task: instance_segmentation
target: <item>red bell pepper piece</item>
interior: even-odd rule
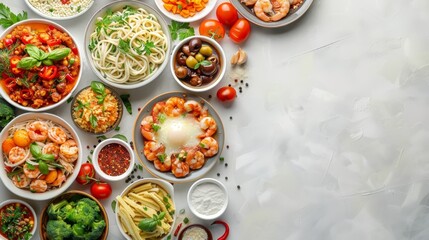
[[[19,56],[12,56],[10,59],[10,67],[14,68],[15,67],[16,67],[18,63],[21,59]]]
[[[23,35],[20,37],[21,41],[25,44],[27,44],[31,43],[31,41],[33,38],[33,36],[26,34],[28,35]]]
[[[22,99],[26,99],[27,100],[32,99],[34,93],[33,90],[25,88],[20,91],[20,95]]]
[[[72,75],[68,74],[66,74],[65,78],[68,84],[69,83],[73,83],[75,80],[75,79]]]
[[[40,70],[39,75],[42,78],[47,80],[51,80],[58,76],[58,68],[54,65],[50,66],[45,66]]]
[[[41,32],[43,33],[40,33],[38,37],[39,37],[39,40],[43,43],[47,43],[48,39],[49,41],[50,39],[51,38],[49,34],[45,32]]]
[[[62,41],[59,39],[48,39],[46,43],[51,47],[55,46],[60,45]]]

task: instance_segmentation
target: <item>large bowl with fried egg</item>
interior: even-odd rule
[[[134,123],[133,135],[134,149],[137,157],[145,169],[152,175],[163,179],[173,183],[183,183],[193,181],[202,177],[213,168],[221,155],[224,144],[225,134],[223,124],[220,117],[214,108],[206,101],[202,98],[192,94],[181,92],[168,92],[152,98],[140,111]],[[204,108],[208,110],[208,114],[213,118],[217,125],[217,130],[212,137],[218,142],[218,152],[214,156],[206,157],[204,165],[200,169],[191,170],[185,177],[177,177],[170,171],[162,172],[155,168],[154,161],[149,160],[144,153],[144,147],[148,140],[142,136],[141,128],[141,124],[144,118],[152,114],[152,110],[156,103],[167,100],[172,97],[178,97],[186,100],[193,100],[202,104]],[[199,123],[189,121],[187,117],[181,115],[175,118],[167,116],[162,126],[162,131],[159,129],[156,138],[163,139],[162,143],[165,148],[168,155],[176,152],[168,152],[168,149],[176,149],[181,147],[195,144],[195,139],[200,132],[196,129],[200,127]],[[200,143],[196,142],[197,146]]]

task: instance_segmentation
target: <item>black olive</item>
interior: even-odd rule
[[[192,55],[190,51],[190,49],[188,45],[184,45],[182,48],[183,53],[187,55],[185,56],[191,56]]]
[[[201,72],[206,75],[210,75],[214,74],[217,69],[216,65],[212,62],[211,61],[209,65],[201,65],[199,69],[201,69]]]
[[[184,54],[186,53],[180,52],[176,55],[176,60],[178,65],[186,65],[186,60],[187,56]]]
[[[190,84],[193,86],[200,86],[202,85],[202,81],[201,77],[195,74],[196,75],[192,75],[190,80]]]
[[[213,79],[211,76],[206,76],[204,75],[200,78],[202,78],[202,82],[203,84],[207,84],[211,82]]]
[[[179,79],[183,79],[187,77],[188,75],[188,71],[186,67],[180,66],[175,69],[175,74]]]
[[[190,51],[195,53],[199,51],[202,46],[202,42],[199,38],[195,38],[191,40],[190,39],[189,45],[189,49]]]

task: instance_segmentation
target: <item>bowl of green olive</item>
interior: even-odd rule
[[[193,36],[183,40],[174,48],[170,62],[171,70],[174,78],[179,85],[188,90],[194,92],[202,92],[207,91],[215,87],[222,79],[226,70],[226,59],[225,54],[222,48],[214,39],[203,36]]]

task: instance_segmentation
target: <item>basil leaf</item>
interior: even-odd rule
[[[53,65],[53,61],[49,59],[46,59],[42,61],[43,64],[47,66],[49,66]]]
[[[27,169],[31,170],[35,170],[35,166],[34,165],[27,162],[26,165]]]
[[[42,160],[39,160],[39,169],[42,174],[47,174],[49,173],[49,169],[47,164]]]
[[[142,231],[149,232],[153,232],[155,229],[156,231],[157,221],[158,220],[151,218],[144,218],[139,222],[138,226]]]
[[[71,48],[59,48],[55,49],[48,54],[47,58],[54,61],[61,60],[68,56],[71,50],[69,49]]]
[[[213,63],[210,62],[212,61],[204,60],[202,61],[197,63],[194,67],[195,70],[199,68],[201,65],[204,66],[208,66]]]
[[[122,94],[124,95],[120,95],[120,99],[121,98],[123,102],[125,107],[126,107],[127,112],[131,115],[132,115],[132,108],[131,103],[129,99],[130,95],[128,94]]]
[[[37,47],[36,46],[31,44],[27,44],[25,50],[30,56],[31,57],[35,58],[36,60],[41,61],[47,58],[48,54],[41,50]]]
[[[91,114],[89,119],[90,123],[93,128],[97,127],[98,123],[97,125],[97,118],[92,114]]]
[[[121,134],[117,134],[112,137],[113,138],[117,138],[122,140],[126,142],[128,142],[127,138],[123,135]]]
[[[111,203],[111,207],[114,213],[115,213],[116,208],[116,204],[117,204],[116,200],[113,200]]]
[[[17,67],[22,69],[26,69],[27,70],[33,68],[35,65],[36,67],[38,63],[41,63],[38,60],[32,57],[27,57],[23,58],[18,62]]]
[[[103,135],[98,136],[96,138],[100,140],[104,140],[108,138],[107,137]]]
[[[41,147],[34,142],[32,143],[31,143],[30,147],[30,151],[34,158],[39,159],[42,154],[42,150]]]
[[[96,93],[102,95],[106,94],[105,93],[105,87],[101,82],[93,81],[92,81],[90,85],[92,90]]]
[[[42,154],[39,159],[41,160],[48,161],[53,161],[55,160],[55,156],[52,154]]]

